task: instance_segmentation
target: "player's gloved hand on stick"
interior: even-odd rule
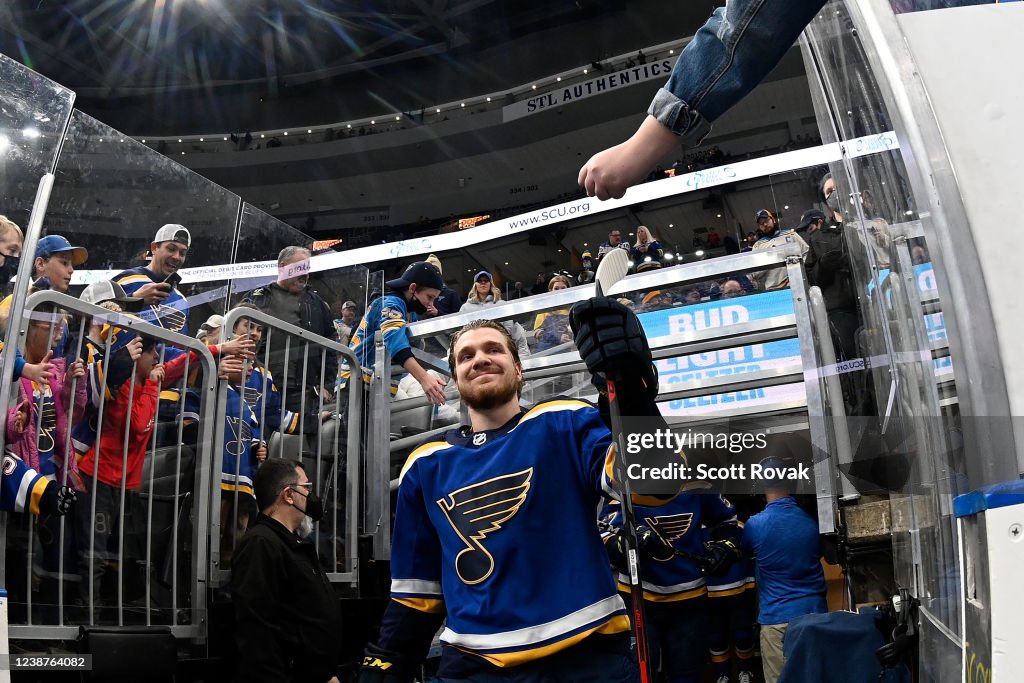
[[[359,683],[410,683],[413,679],[414,668],[401,653],[386,650],[374,644],[369,644],[364,651],[364,657],[359,671],[358,678]]]
[[[625,381],[653,395],[657,394],[657,377],[652,362],[650,348],[639,320],[632,310],[610,297],[595,297],[588,300],[576,303],[570,311],[569,320],[577,348],[591,375],[594,385],[602,392],[606,391],[604,376],[610,376],[618,382]]]
[[[706,569],[707,574],[713,576],[719,576],[725,573],[731,564],[742,557],[742,553],[737,543],[730,539],[707,541],[704,546],[708,557]]]
[[[638,551],[641,557],[661,561],[671,560],[675,555],[675,550],[648,527],[640,524],[637,528]],[[628,570],[626,530],[620,528],[605,542],[611,564],[616,568],[624,571]]]
[[[76,501],[76,493],[72,488],[65,486],[60,486],[55,482],[49,483],[40,499],[40,512],[45,513],[63,515],[70,511]]]

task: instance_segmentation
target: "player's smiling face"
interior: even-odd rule
[[[507,339],[500,331],[489,328],[478,328],[467,331],[459,337],[455,353],[457,386],[463,399],[469,407],[484,410],[490,409],[518,399],[518,390],[522,377],[521,367],[516,364],[508,346]]]

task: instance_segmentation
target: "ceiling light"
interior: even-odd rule
[[[912,210],[908,210],[904,212],[906,216],[912,216],[914,212]]]
[[[225,136],[223,138],[224,141],[227,141],[229,137]]]
[[[491,97],[490,97],[488,97],[486,98],[489,103],[492,99]]]
[[[435,111],[435,113],[440,113],[440,108],[436,108]]]
[[[628,233],[628,235],[632,237],[633,235],[634,237],[634,233],[632,232]]]
[[[704,255],[704,251],[702,250],[699,250],[695,251],[695,256],[698,257],[703,257]]]
[[[668,226],[669,228],[673,228],[674,226],[674,225],[670,223]]]
[[[504,262],[504,265],[507,265],[505,266],[509,265],[509,262]]]
[[[265,134],[261,134],[260,136],[261,138],[265,138]]]
[[[181,155],[185,155],[185,152],[183,151],[182,150]]]
[[[555,79],[559,82],[562,80],[560,76]]]
[[[103,140],[101,137],[99,140],[100,144],[101,142],[102,144]]]
[[[371,120],[370,123],[371,125],[375,125],[375,120]]]
[[[142,139],[141,141],[142,143],[146,143],[146,139]]]
[[[124,142],[124,138],[122,138],[121,137],[120,142]]]
[[[533,84],[532,87],[533,90],[536,90],[537,89],[537,85],[535,84]]]
[[[583,74],[587,74],[588,72],[588,71],[585,67],[583,70]]]
[[[205,141],[204,138],[201,137],[200,140],[200,142],[204,142]]]
[[[285,131],[283,133],[284,136],[287,136],[289,132]]]
[[[670,49],[669,52],[670,55],[674,54],[674,50],[672,49]]]
[[[397,116],[396,114],[395,120],[398,121],[400,120],[400,116]]]
[[[465,103],[464,102],[460,104],[460,107],[465,107]]]
[[[347,124],[347,128],[350,128],[348,129],[352,128],[352,125],[351,124]]]
[[[181,143],[182,141],[182,139],[178,139],[178,142]]]
[[[307,133],[310,134],[312,133],[312,130],[311,129],[307,129]]]
[[[788,210],[789,208],[789,206],[788,205],[784,205],[784,210]]]
[[[667,260],[672,260],[674,259],[674,255],[670,252],[665,252],[664,255],[664,259]]]

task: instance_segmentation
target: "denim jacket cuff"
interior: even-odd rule
[[[648,114],[654,117],[661,123],[680,136],[682,144],[689,146],[697,146],[707,135],[711,129],[711,124],[696,111],[692,109],[682,100],[665,88],[660,88],[648,109]]]

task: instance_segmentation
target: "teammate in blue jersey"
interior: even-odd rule
[[[477,319],[452,336],[448,360],[471,422],[413,450],[400,476],[391,558],[391,600],[384,614],[379,641],[367,648],[360,681],[410,681],[441,622],[446,618],[438,676],[445,681],[531,681],[540,680],[633,681],[639,673],[630,650],[630,623],[595,522],[599,501],[613,495],[614,450],[606,418],[594,404],[556,397],[524,411],[520,406],[522,368],[515,344],[501,323]],[[610,363],[631,370],[617,389],[621,399],[639,414],[654,415],[657,389],[648,346],[634,314],[612,300],[598,297],[573,309],[575,340],[593,353],[581,352],[592,372],[606,370]],[[633,495],[639,503],[654,505],[657,497]],[[599,342],[614,336],[614,348]],[[657,499],[671,499],[676,490]]]
[[[426,262],[415,262],[406,268],[401,277],[386,282],[387,289],[381,297],[373,301],[349,342],[350,349],[355,353],[362,367],[372,371],[375,364],[374,335],[379,330],[382,334],[383,342],[393,363],[404,367],[420,384],[429,400],[436,404],[444,404],[444,382],[428,372],[414,357],[408,337],[407,323],[415,321],[430,308],[444,286],[444,281],[436,267]],[[352,370],[347,362],[343,362],[339,371],[339,385],[346,384]]]
[[[751,683],[754,679],[753,666],[756,613],[756,596],[753,563],[745,556],[731,563],[723,573],[717,576],[708,576],[706,581],[708,596],[708,639],[713,678],[717,683],[729,683],[733,660],[736,660],[736,683]],[[705,542],[714,540],[710,530],[704,529]]]
[[[735,508],[722,496],[707,490],[684,492],[658,509],[634,504],[635,519],[640,526],[641,553],[646,561],[642,563],[640,575],[643,589],[651,662],[659,662],[668,683],[697,683],[707,654],[708,602],[707,576],[724,573],[731,561],[737,558],[739,542]],[[602,515],[609,558],[618,572],[618,590],[628,596],[630,590],[623,533],[622,506],[616,501],[610,501]],[[709,528],[712,538],[706,545],[702,525]]]
[[[150,247],[152,258],[148,266],[139,266],[122,272],[113,278],[129,296],[141,298],[147,306],[139,315],[146,321],[172,331],[188,335],[188,317],[190,311],[188,301],[177,288],[178,271],[184,264],[191,241],[190,233],[183,225],[167,224],[158,230]],[[164,362],[168,362],[183,353],[183,349],[167,346],[165,350]]]

